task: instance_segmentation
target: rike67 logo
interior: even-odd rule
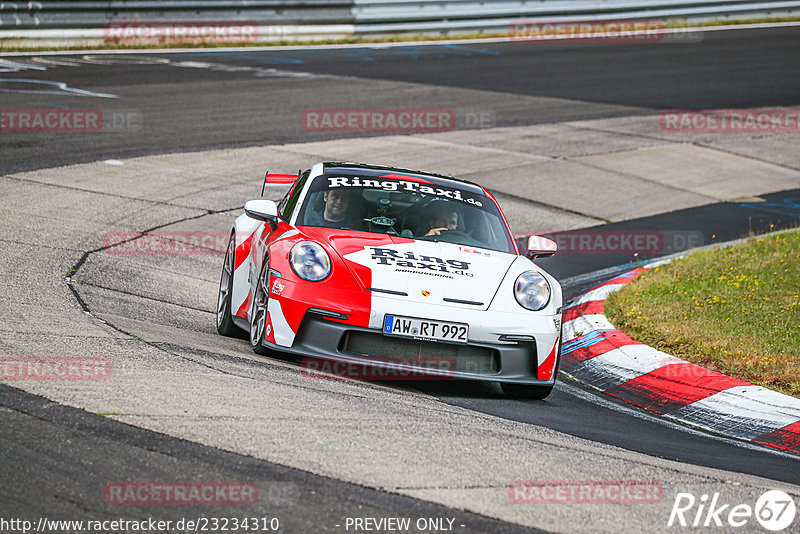
[[[715,493],[710,497],[704,493],[699,499],[690,493],[677,493],[667,524],[668,527],[714,527],[735,528],[751,525],[754,518],[765,530],[776,532],[789,528],[793,524],[796,513],[796,505],[793,497],[780,490],[770,490],[761,495],[756,501],[754,506],[745,503],[733,505],[722,500],[719,493]]]

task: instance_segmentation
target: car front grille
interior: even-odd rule
[[[500,371],[498,351],[484,347],[460,344],[453,344],[394,337],[368,332],[350,330],[343,336],[340,351],[349,355],[390,363],[407,365],[420,368],[491,375]]]

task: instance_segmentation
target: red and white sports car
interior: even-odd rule
[[[562,298],[560,283],[530,260],[555,253],[555,243],[533,236],[524,255],[520,255],[501,210],[491,193],[479,185],[443,175],[389,167],[347,163],[320,163],[297,175],[290,190],[279,203],[263,199],[246,202],[244,214],[235,220],[224,262],[217,308],[217,330],[225,336],[249,332],[252,348],[261,355],[273,350],[373,369],[404,371],[412,378],[472,379],[499,382],[505,393],[514,397],[545,398],[554,386],[560,353]]]

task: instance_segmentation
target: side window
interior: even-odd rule
[[[278,206],[278,211],[282,219],[286,221],[289,220],[298,200],[300,193],[303,189],[306,181],[310,175],[311,169],[309,169],[303,172],[286,195],[281,201]]]
[[[279,202],[278,201],[277,207],[278,213],[282,215],[284,207],[294,190],[294,183],[291,188],[289,190]]]

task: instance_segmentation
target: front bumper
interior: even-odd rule
[[[379,330],[355,326],[327,319],[313,313],[306,313],[291,347],[281,346],[263,340],[262,345],[272,350],[349,364],[345,366],[322,367],[322,369],[333,369],[336,374],[349,374],[356,372],[355,378],[419,380],[417,379],[449,379],[490,381],[537,385],[552,385],[555,381],[555,372],[548,381],[537,379],[538,360],[536,341],[496,343],[476,342],[472,341],[467,344],[455,344],[384,336]],[[366,369],[379,369],[385,372],[365,372]]]

